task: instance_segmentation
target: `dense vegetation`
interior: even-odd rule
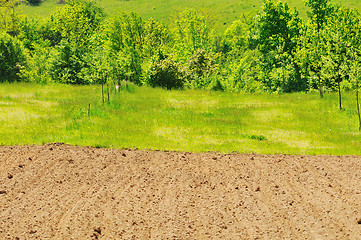
[[[86,84],[125,80],[141,85],[159,86],[167,88],[199,88],[221,90],[254,92],[258,91],[279,92],[308,91],[316,89],[322,94],[327,91],[357,88],[360,51],[361,16],[357,10],[333,4],[328,0],[317,1],[311,0],[305,2],[311,9],[309,20],[303,20],[295,9],[290,8],[286,2],[265,0],[261,9],[245,14],[222,33],[214,31],[214,20],[211,16],[193,9],[187,9],[175,16],[169,27],[151,18],[144,20],[134,12],[118,14],[105,19],[104,10],[93,1],[69,0],[66,5],[55,12],[45,21],[30,20],[17,14],[17,0],[8,1],[2,0],[0,3],[3,20],[0,26],[4,33],[0,38],[0,52],[3,59],[0,67],[1,77],[0,82],[8,81],[59,82],[63,83]]]

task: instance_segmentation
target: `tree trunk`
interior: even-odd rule
[[[104,85],[103,87],[104,84],[102,82],[102,102],[104,105]]]
[[[118,93],[120,93],[120,87],[121,81],[120,83],[120,78],[118,76]]]
[[[318,76],[319,87],[320,97],[323,98],[323,88],[320,76]]]
[[[360,113],[359,100],[359,96],[358,91],[359,91],[358,87],[359,89],[358,85],[358,81],[357,80],[356,87],[356,97],[357,109],[359,121],[359,131],[361,131],[361,118]]]
[[[299,85],[300,87],[300,88],[296,90],[298,91],[300,91],[305,90],[306,92],[307,85],[306,87],[306,82],[304,82],[301,76],[300,69],[299,65],[298,64],[294,62],[293,64],[294,66],[295,71],[295,75],[298,87]],[[304,85],[302,88],[301,85],[301,84],[305,84]]]
[[[338,80],[338,85],[339,99],[339,107],[341,111],[342,109],[342,102],[341,93],[340,84],[340,80]]]
[[[107,91],[108,103],[110,103],[109,89],[109,85],[107,82]]]

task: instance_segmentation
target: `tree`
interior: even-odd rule
[[[350,76],[349,74],[351,61],[353,57],[352,49],[360,47],[359,33],[360,17],[358,11],[345,7],[336,7],[334,12],[330,18],[328,23],[325,27],[325,35],[327,40],[328,54],[329,72],[332,82],[336,84],[339,95],[339,108],[342,109],[341,81],[348,80]]]
[[[19,27],[20,17],[18,6],[19,1],[17,0],[0,0],[0,31],[5,31],[11,35],[13,36],[17,35],[19,31]]]
[[[5,33],[0,33],[0,82],[12,82],[20,80],[20,71],[24,66],[26,62],[26,58],[23,47],[21,42]]]
[[[319,32],[327,21],[328,15],[332,12],[332,8],[330,4],[330,0],[305,0],[306,6],[307,6],[311,8],[311,13],[310,18],[311,16],[312,21],[316,26],[317,32]]]
[[[212,23],[212,19],[209,15],[203,14],[194,9],[187,9],[176,16],[175,27],[175,38],[176,42],[175,47],[178,54],[178,58],[185,60],[199,49],[211,49],[211,41],[213,34],[211,27]]]
[[[298,91],[304,89],[303,83],[301,82],[300,67],[295,59],[295,55],[302,29],[302,21],[295,9],[290,9],[287,3],[285,2],[270,0],[265,0],[262,10],[257,17],[256,27],[258,32],[258,38],[257,40],[259,48],[263,55],[263,68],[265,72],[271,73],[275,68],[279,68],[283,76],[282,82],[280,87],[285,91]],[[286,79],[285,74],[290,68],[293,70],[292,76],[290,79]]]
[[[311,48],[312,48],[314,58],[311,67],[312,71],[315,72],[318,78],[318,86],[321,98],[323,95],[323,81],[321,77],[321,71],[323,63],[322,62],[322,55],[325,53],[319,50],[324,49],[322,48],[323,40],[321,36],[321,32],[324,26],[327,22],[328,17],[333,10],[330,4],[330,0],[305,0],[306,6],[311,7],[311,13],[309,14],[311,21],[314,25],[316,30],[316,34],[312,34],[310,44],[312,44]]]
[[[54,79],[60,82],[76,84],[87,84],[96,81],[93,77],[89,76],[90,70],[92,66],[92,59],[88,56],[93,54],[95,47],[93,46],[95,42],[93,36],[97,34],[101,26],[101,22],[104,17],[103,10],[92,1],[70,0],[65,7],[58,10],[52,17],[51,27],[53,31],[57,33],[61,36],[60,41],[57,45],[57,49],[58,53],[54,58],[51,69],[53,69],[51,73]]]
[[[180,68],[180,64],[173,60],[171,56],[166,56],[159,54],[153,61],[148,73],[146,83],[153,87],[160,87],[168,89],[178,89],[183,88],[184,84],[184,75]]]
[[[144,20],[139,15],[133,12],[129,13],[123,12],[112,20],[108,27],[108,40],[107,45],[110,50],[110,58],[116,59],[117,63],[115,67],[119,68],[113,72],[120,72],[120,75],[124,77],[128,80],[137,84],[141,83],[142,68],[141,68],[144,51],[144,40],[146,36]]]
[[[149,19],[149,20],[145,22],[144,27],[145,34],[144,39],[144,47],[143,51],[145,57],[149,58],[159,53],[159,51],[168,51],[168,44],[169,44],[171,40],[171,36],[169,30],[161,23],[152,18]]]
[[[243,52],[249,50],[247,49],[253,48],[252,44],[254,33],[254,24],[255,12],[252,12],[248,14],[243,14],[240,19],[233,22],[230,27],[227,28],[224,34],[225,40],[225,45],[227,46],[228,54],[236,58],[240,56]]]
[[[98,7],[94,1],[72,0],[68,0],[66,6],[60,9],[53,15],[51,17],[53,23],[52,25],[52,30],[59,33],[62,38],[79,46],[83,46],[87,44],[87,42],[92,34],[96,32],[105,16],[104,12],[102,8]]]

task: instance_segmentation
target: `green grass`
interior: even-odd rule
[[[337,109],[337,94],[328,93],[323,100],[315,93],[299,93],[279,95],[262,94],[258,95],[203,91],[197,90],[169,91],[144,87],[131,87],[118,93],[111,92],[111,103],[101,104],[101,86],[40,85],[19,83],[20,84],[0,84],[0,144],[7,145],[41,144],[51,142],[63,142],[74,145],[119,148],[129,148],[169,150],[199,152],[211,151],[272,154],[276,153],[293,154],[332,154],[336,155],[361,154],[361,134],[358,130],[354,94],[350,93],[345,94],[344,101],[345,110],[341,111]],[[90,116],[88,116],[88,107],[90,103]]]
[[[132,11],[136,12],[146,19],[152,17],[166,24],[172,23],[172,15],[187,8],[193,8],[208,12],[209,12],[215,16],[216,28],[223,30],[231,24],[234,20],[238,19],[244,13],[255,10],[259,10],[263,1],[259,0],[175,0],[170,0],[166,1],[162,0],[128,0],[104,0],[99,1],[99,5],[104,8],[107,14],[111,16],[122,11]],[[22,8],[24,15],[34,18],[39,17],[47,17],[59,7],[64,6],[57,4],[57,0],[46,0],[39,6],[22,5]],[[308,9],[305,5],[303,0],[287,0],[287,1],[291,7],[296,7],[302,16],[305,17]],[[334,3],[338,3],[355,8],[361,9],[361,1],[357,0],[346,0],[342,1],[333,1]]]

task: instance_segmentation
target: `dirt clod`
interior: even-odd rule
[[[98,228],[94,228],[94,232],[99,233],[97,234],[101,235],[101,229],[99,226]]]

